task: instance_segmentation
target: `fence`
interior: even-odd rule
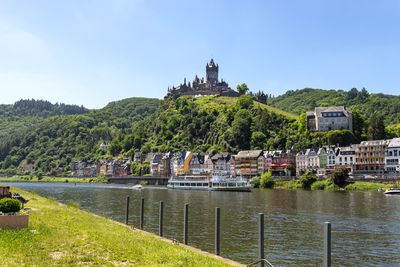
[[[266,264],[273,267],[273,265],[265,258],[264,247],[264,214],[259,212],[258,227],[259,232],[258,245],[258,260],[247,265],[248,266],[253,266],[257,264],[262,267]],[[323,247],[323,267],[331,267],[331,222],[324,222]],[[221,213],[219,207],[215,207],[215,236],[214,240],[215,252],[216,255],[220,255],[220,243],[221,239],[220,222],[220,217]],[[189,234],[189,204],[184,204],[183,229],[183,243],[188,246]],[[159,236],[164,236],[163,230],[164,224],[163,220],[164,216],[164,205],[163,201],[160,201],[159,205]],[[140,205],[140,220],[139,226],[141,230],[143,230],[144,224],[144,198],[141,198]],[[129,212],[130,198],[128,195],[126,199],[125,220],[125,224],[129,225],[128,224],[129,220]],[[178,241],[172,240],[176,243]]]

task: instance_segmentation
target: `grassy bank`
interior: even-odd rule
[[[334,184],[331,179],[325,179],[323,180],[318,180],[311,184],[310,190],[318,190],[337,191],[341,190],[352,191],[363,191],[376,190],[379,188],[388,189],[393,185],[381,184],[383,183],[361,182],[351,182],[347,184],[343,189]],[[283,181],[279,180],[275,180],[274,188],[279,189],[303,189],[300,183],[296,180]]]
[[[40,179],[36,176],[32,177],[28,176],[14,176],[12,177],[0,177],[0,182],[57,182],[84,183],[106,183],[108,178],[104,177],[82,178],[60,177],[49,177],[45,176]]]
[[[73,205],[64,205],[17,188],[12,187],[12,192],[17,192],[30,199],[26,206],[31,208],[29,228],[20,230],[0,230],[0,261],[2,265],[11,266],[31,265],[38,266],[61,265],[139,265],[152,266],[156,265],[169,266],[228,266],[228,264],[211,257],[203,255],[178,245],[173,245],[154,236],[137,230],[132,230],[120,224],[78,209]]]

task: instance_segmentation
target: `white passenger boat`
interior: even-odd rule
[[[391,188],[389,189],[384,191],[384,194],[400,194],[400,188]]]
[[[197,176],[185,176],[183,177],[176,177],[169,179],[168,183],[167,188],[172,189],[200,190],[221,191],[236,191],[251,192],[252,186],[247,184],[247,180],[240,178],[230,178],[222,176],[205,177]]]

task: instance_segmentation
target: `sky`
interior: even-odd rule
[[[262,90],[266,93],[277,96],[287,91],[309,87],[313,88],[349,90],[354,87],[376,93],[400,94],[400,1],[340,0],[315,1],[309,0],[259,0],[238,1],[232,0],[191,1],[117,0],[74,0],[62,1],[0,0],[0,104],[11,104],[20,99],[43,99],[53,102],[82,105],[89,108],[101,108],[110,102],[130,97],[163,98],[166,94],[168,86],[179,85],[185,77],[190,81],[197,75],[204,78],[206,64],[212,57],[219,66],[219,77],[225,79],[233,89],[240,83],[246,83],[252,91]]]

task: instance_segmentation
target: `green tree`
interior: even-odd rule
[[[254,104],[253,97],[246,95],[242,95],[237,99],[236,104],[237,105],[239,109],[250,109],[252,108]]]
[[[298,182],[300,183],[302,188],[305,189],[310,189],[311,185],[317,180],[316,176],[313,174],[311,170],[307,170],[305,174],[302,175]]]
[[[347,146],[351,144],[357,143],[357,140],[352,132],[348,130],[344,130],[338,131],[340,130],[336,130],[334,131],[330,131],[326,134],[326,138],[329,145],[334,145],[338,144],[341,146]]]
[[[341,169],[337,169],[331,176],[332,180],[333,180],[334,184],[338,185],[338,186],[343,188],[347,183],[347,180],[349,176],[349,171],[345,168],[339,168]]]
[[[373,113],[370,118],[369,126],[368,131],[368,136],[369,140],[378,140],[385,139],[385,126],[382,117],[378,115],[375,113]]]
[[[353,132],[355,137],[360,141],[364,140],[363,139],[363,135],[365,131],[367,123],[366,122],[363,116],[357,110],[353,110],[352,112],[352,116]]]
[[[248,85],[247,87],[246,83],[242,83],[242,84],[237,85],[237,91],[242,94],[246,94],[249,90]]]
[[[272,177],[272,175],[270,171],[263,173],[260,180],[260,187],[263,188],[273,188],[275,184],[275,180]]]
[[[251,142],[251,148],[254,149],[262,149],[264,148],[264,144],[266,141],[266,135],[264,133],[257,131],[252,133]]]
[[[302,113],[299,118],[298,121],[298,133],[301,134],[306,134],[308,132],[307,121],[307,117],[306,113]]]
[[[241,149],[247,150],[250,148],[251,132],[251,126],[252,118],[250,112],[247,110],[241,109],[243,110],[239,110],[235,116],[234,120],[232,123],[232,127],[234,139],[238,148]]]

